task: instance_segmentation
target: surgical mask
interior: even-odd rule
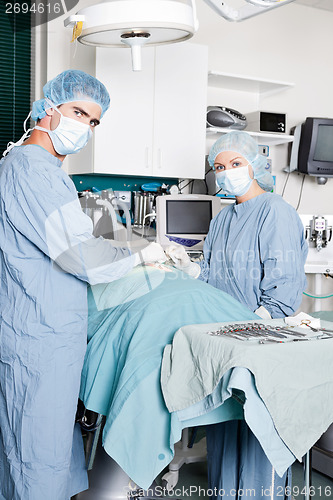
[[[228,194],[238,196],[242,196],[248,191],[253,180],[249,174],[248,164],[247,166],[241,167],[225,170],[221,172],[216,173],[216,183],[218,187]]]
[[[49,101],[48,101],[52,108],[56,110],[61,115],[58,126],[53,130],[49,130],[39,126],[35,126],[35,129],[47,132],[52,142],[55,151],[60,155],[64,155],[78,153],[87,143],[92,136],[92,132],[90,126],[73,119],[65,116]]]

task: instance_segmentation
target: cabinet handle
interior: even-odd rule
[[[149,147],[146,147],[145,150],[145,168],[148,169],[149,169],[150,165],[149,164]]]
[[[158,169],[161,169],[162,167],[162,152],[161,148],[158,148]]]

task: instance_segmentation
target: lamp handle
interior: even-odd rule
[[[64,27],[68,27],[73,28],[76,23],[79,22],[84,22],[85,20],[85,16],[83,15],[79,15],[75,14],[70,16],[64,20]]]

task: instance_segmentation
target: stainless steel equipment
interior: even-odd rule
[[[134,227],[138,227],[140,228],[147,224],[148,215],[150,214],[153,219],[155,212],[155,200],[156,194],[147,192],[135,191],[133,192],[134,208]]]
[[[111,239],[121,241],[125,240],[130,241],[132,238],[131,218],[127,203],[116,197],[111,190],[105,190],[99,193],[85,192],[79,194],[82,210],[92,219],[94,228],[93,235],[96,237],[102,236],[107,239]],[[118,212],[120,210],[126,222],[126,231],[124,230],[124,226]]]
[[[309,239],[310,242],[314,242],[316,247],[318,251],[327,246],[328,242],[332,239],[332,226],[329,226],[327,220],[322,216],[313,216],[313,217],[309,224],[305,229],[305,237]]]

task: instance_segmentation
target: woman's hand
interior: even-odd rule
[[[175,267],[189,275],[195,279],[199,277],[201,270],[200,266],[192,261],[186,252],[185,248],[181,245],[177,245],[173,244],[173,245],[168,246],[165,250],[166,255],[173,261]]]

